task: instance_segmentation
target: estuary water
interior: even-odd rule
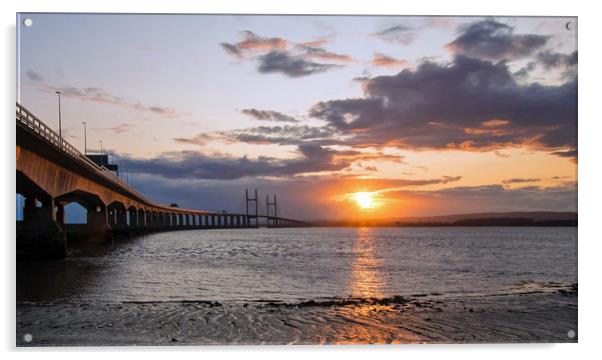
[[[157,233],[101,245],[94,248],[71,248],[67,259],[52,261],[19,262],[17,266],[17,301],[21,303],[81,303],[89,304],[100,303],[213,301],[223,303],[273,302],[292,303],[347,298],[384,298],[396,296],[448,296],[510,293],[519,289],[554,284],[577,284],[577,228],[509,227],[420,227],[415,228],[300,228],[278,229],[200,230]]]

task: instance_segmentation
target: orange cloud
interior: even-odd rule
[[[377,66],[391,68],[407,68],[412,66],[407,60],[403,59],[398,59],[379,53],[375,53],[371,62],[372,66]]]

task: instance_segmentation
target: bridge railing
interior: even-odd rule
[[[62,150],[74,158],[79,158],[81,153],[74,147],[65,141],[53,130],[24,107],[17,103],[16,106],[16,120],[18,121],[49,142]]]

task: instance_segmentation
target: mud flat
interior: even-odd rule
[[[19,302],[17,308],[17,346],[84,346],[107,345],[184,345],[269,344],[359,344],[410,343],[577,342],[577,286],[550,284],[534,286],[527,284],[513,291],[496,294],[468,294],[464,295],[418,294],[408,297],[327,299],[286,303],[266,301],[256,301],[223,303],[207,301],[139,302],[83,304],[62,303],[48,304]],[[24,341],[25,334],[31,334],[31,342]]]

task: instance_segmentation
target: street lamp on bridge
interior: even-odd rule
[[[87,136],[86,121],[82,122],[82,123],[84,127],[84,153],[86,157],[87,155]]]
[[[58,94],[58,112],[59,130],[59,136],[61,144],[62,144],[62,133],[61,114],[61,93],[60,91],[56,91],[56,94]]]

